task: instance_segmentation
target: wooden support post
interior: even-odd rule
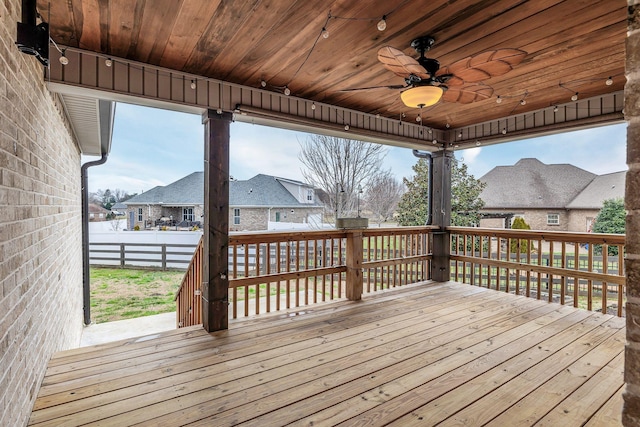
[[[202,296],[202,319],[204,329],[210,332],[228,329],[228,240],[229,226],[228,222],[229,212],[229,150],[231,114],[227,113],[218,114],[215,110],[208,110],[203,116],[203,122],[205,126],[204,171],[204,231],[203,240],[204,244]]]
[[[363,288],[362,261],[363,261],[363,234],[361,230],[350,230],[347,232],[346,263],[347,268],[346,279],[346,298],[353,301],[361,300],[362,296]]]
[[[451,183],[452,161],[453,153],[445,150],[432,154],[433,162],[433,189],[432,212],[433,225],[439,226],[440,230],[432,232],[433,243],[432,248],[431,279],[435,281],[442,282],[450,280],[450,233],[444,229],[450,225],[451,217]]]

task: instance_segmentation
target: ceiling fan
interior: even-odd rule
[[[423,36],[412,41],[411,45],[420,55],[417,60],[390,46],[385,46],[378,50],[378,59],[388,70],[405,79],[405,85],[395,85],[348,89],[343,91],[349,91],[381,88],[396,89],[405,89],[401,94],[401,98],[406,107],[417,108],[428,107],[442,100],[448,102],[456,102],[466,104],[491,97],[494,89],[482,83],[483,80],[502,75],[510,71],[523,60],[527,52],[517,49],[500,49],[487,51],[459,60],[448,66],[441,68],[438,60],[425,57],[426,52],[433,46],[435,39],[430,36]]]

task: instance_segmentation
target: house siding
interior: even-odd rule
[[[569,213],[564,209],[555,209],[551,208],[545,209],[528,209],[524,210],[519,208],[512,210],[506,210],[505,212],[512,212],[522,217],[532,230],[553,231],[582,231],[576,230],[570,228]],[[505,223],[504,219],[498,218],[489,218],[480,220],[480,227],[499,228],[505,228]],[[547,224],[547,214],[558,214],[559,218],[559,225],[551,225]],[[499,213],[494,210],[480,211],[486,213]]]
[[[26,424],[49,359],[54,352],[79,346],[82,329],[82,274],[80,152],[63,114],[63,108],[58,99],[46,89],[43,77],[43,67],[34,57],[21,54],[14,44],[17,22],[21,20],[21,0],[8,0],[0,4],[0,426],[18,426]]]

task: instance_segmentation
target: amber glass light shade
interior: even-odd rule
[[[418,86],[408,89],[401,93],[401,98],[403,102],[407,107],[414,108],[427,107],[436,104],[441,98],[443,94],[443,90],[441,87],[424,85],[426,86]]]

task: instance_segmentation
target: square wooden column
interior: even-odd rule
[[[433,176],[432,187],[433,185],[433,196],[431,210],[432,224],[440,227],[440,230],[432,232],[432,252],[433,256],[431,264],[431,279],[435,281],[442,282],[450,280],[450,233],[444,229],[450,225],[451,217],[451,185],[452,161],[453,153],[444,150],[432,154]]]
[[[228,329],[228,262],[229,212],[229,152],[231,113],[223,113],[219,114],[213,110],[208,110],[203,116],[203,122],[205,126],[204,165],[204,232],[203,241],[204,253],[202,295],[202,317],[204,329],[210,332]]]

